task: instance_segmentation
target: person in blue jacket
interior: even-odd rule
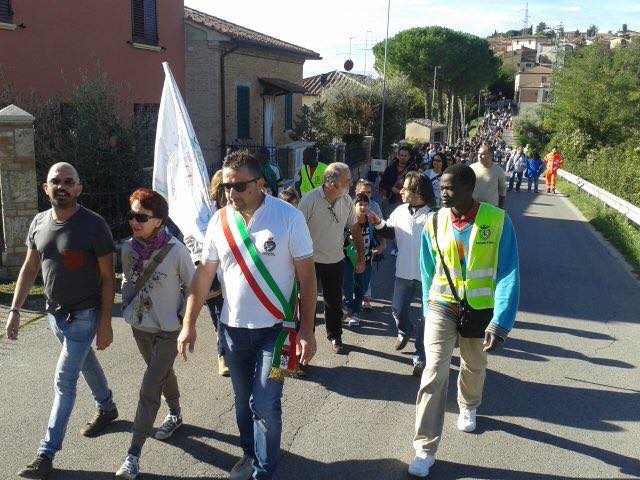
[[[409,473],[418,477],[426,477],[435,461],[435,454],[442,435],[451,359],[457,340],[460,346],[460,371],[458,381],[458,402],[460,410],[457,426],[460,431],[471,432],[476,428],[476,410],[481,402],[489,351],[493,351],[506,339],[514,324],[519,302],[520,286],[518,252],[514,228],[508,215],[495,207],[475,201],[472,196],[475,185],[475,173],[468,165],[456,164],[446,169],[441,178],[441,191],[442,209],[428,218],[422,231],[420,265],[423,293],[423,311],[425,319],[424,339],[426,355],[426,364],[417,398],[416,429],[413,444],[416,454],[409,467]],[[469,322],[472,329],[462,328],[459,323],[460,302],[476,305],[484,320],[475,318]],[[452,292],[442,259],[446,257],[454,260],[444,260],[450,276],[457,281],[456,294]],[[492,258],[498,258],[495,268],[482,268]],[[432,240],[438,239],[437,247]],[[493,305],[492,309],[482,305]]]
[[[527,158],[526,173],[528,184],[528,192],[531,192],[532,186],[533,185],[535,193],[539,193],[538,186],[539,182],[539,178],[544,172],[546,167],[540,156],[539,152],[537,150],[533,150],[531,156]]]

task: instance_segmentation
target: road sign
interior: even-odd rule
[[[371,171],[378,172],[384,172],[384,171],[387,167],[387,163],[388,163],[386,159],[372,159],[371,162]]]

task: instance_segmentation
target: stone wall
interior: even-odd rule
[[[0,194],[2,206],[2,267],[0,275],[6,278],[15,279],[24,260],[26,252],[25,239],[31,222],[37,211],[37,183],[35,167],[35,156],[33,123],[34,117],[14,105],[10,105],[0,111]]]

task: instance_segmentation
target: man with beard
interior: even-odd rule
[[[205,238],[202,259],[192,280],[183,327],[178,339],[178,351],[186,361],[188,348],[192,352],[197,337],[195,323],[217,271],[221,273],[221,283],[226,292],[220,320],[224,325],[222,341],[234,391],[236,416],[243,456],[233,467],[230,474],[230,480],[273,479],[279,457],[282,426],[281,400],[283,388],[280,355],[283,337],[294,326],[298,280],[301,310],[300,327],[296,337],[296,348],[303,366],[313,357],[316,348],[313,328],[317,293],[313,259],[313,245],[303,216],[295,207],[262,191],[264,184],[258,161],[244,149],[228,155],[223,164],[222,179],[228,204],[217,211],[210,221]]]
[[[52,166],[43,187],[52,205],[51,209],[37,214],[31,224],[27,239],[27,255],[19,275],[13,300],[6,326],[6,337],[16,341],[20,325],[20,310],[39,271],[42,266],[47,311],[51,330],[62,345],[54,380],[54,400],[46,432],[34,461],[18,473],[20,477],[35,479],[45,478],[52,469],[52,462],[56,453],[61,449],[67,426],[75,401],[78,377],[82,374],[90,389],[98,410],[94,417],[80,432],[86,436],[94,436],[117,418],[118,413],[101,366],[91,346],[94,336],[97,350],[105,350],[113,341],[111,318],[114,299],[114,257],[115,247],[109,227],[101,216],[79,205],[77,200],[83,189],[75,168],[67,163],[59,163]]]

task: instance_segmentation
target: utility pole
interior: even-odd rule
[[[523,25],[524,26],[523,35],[526,35],[527,33],[526,31],[529,27],[529,18],[528,1],[526,1],[524,14]]]
[[[380,127],[379,150],[379,154],[378,158],[383,159],[383,146],[384,124],[385,97],[386,93],[386,69],[387,63],[388,41],[389,24],[390,12],[390,4],[391,0],[388,0],[387,23],[386,29],[385,46],[384,54],[383,73],[383,88],[382,95],[381,114]]]
[[[365,39],[365,48],[364,61],[364,65],[363,74],[366,75],[367,73],[367,65],[368,45],[368,34],[373,32],[371,30],[367,30],[366,32]]]

